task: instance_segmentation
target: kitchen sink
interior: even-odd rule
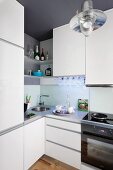
[[[30,114],[26,114],[25,117],[26,118],[31,118],[37,115],[33,113],[28,113]]]
[[[50,110],[50,108],[43,106],[38,106],[32,109],[32,110],[37,112],[41,112]]]

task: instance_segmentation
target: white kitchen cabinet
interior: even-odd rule
[[[21,128],[14,130],[8,133],[1,136],[0,137],[0,170],[23,170],[23,129],[21,126]]]
[[[61,120],[50,118],[46,118],[46,155],[47,155],[61,161],[74,167],[80,169],[81,163],[81,136],[80,132],[81,128],[78,126],[76,126],[80,124],[78,124]]]
[[[58,127],[62,129],[69,130],[76,132],[82,133],[81,132],[81,124],[72,122],[65,121],[57,119],[46,118],[46,125],[48,125]]]
[[[81,153],[79,152],[77,152],[68,148],[66,148],[57,144],[51,143],[53,142],[46,141],[46,155],[47,155],[61,161],[62,162],[63,162],[69,165],[78,168],[76,169],[80,169],[81,161]],[[62,139],[63,141],[63,136]]]
[[[51,141],[58,144],[71,148],[76,150],[81,151],[81,141],[80,143],[81,139],[81,134],[72,132],[70,131],[57,128],[49,126],[46,126],[46,140]]]
[[[106,85],[113,84],[113,74],[112,76],[113,70],[113,31],[113,21],[112,23],[113,17],[113,9],[109,9],[111,10],[106,11],[107,19],[106,23],[102,27],[95,31],[87,38],[86,39],[86,84],[89,85],[102,85],[102,84]]]
[[[28,170],[28,168],[30,168],[41,156],[45,154],[45,118],[41,118],[41,119],[35,121],[27,125],[25,125],[24,130],[24,170]]]
[[[70,29],[69,24],[62,26],[54,29],[53,32],[53,75],[56,76],[62,76],[79,75],[85,75],[85,39],[83,35]]]
[[[19,48],[9,43],[3,42],[5,41],[0,41],[0,82],[4,81],[2,82],[5,83],[1,85],[5,86],[8,84],[8,86],[18,87],[23,86],[24,82],[24,50],[21,48]]]
[[[11,127],[19,124],[23,122],[24,120],[23,110],[24,96],[24,50],[21,48],[16,47],[9,43],[3,42],[5,41],[0,41],[0,101],[1,105],[0,110],[0,118],[1,116],[0,123],[0,131],[4,130]]]
[[[15,44],[20,46],[23,47],[24,47],[24,9],[22,5],[15,0],[4,0],[0,1],[0,38]]]

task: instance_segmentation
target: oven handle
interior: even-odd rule
[[[95,139],[101,141],[107,142],[108,143],[113,144],[113,139],[111,138],[100,135],[88,132],[84,131],[82,133],[82,139],[85,138],[86,140],[87,136],[89,138]]]

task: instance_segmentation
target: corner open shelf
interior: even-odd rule
[[[53,62],[53,60],[51,59],[46,60],[42,61],[39,61],[35,59],[28,57],[30,56],[24,56],[28,59],[26,60],[30,60],[28,61],[39,65],[52,64]]]

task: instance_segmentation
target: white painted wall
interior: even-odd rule
[[[24,99],[26,95],[32,96],[31,97],[31,106],[35,106],[39,103],[40,91],[40,85],[25,85],[24,88]]]

